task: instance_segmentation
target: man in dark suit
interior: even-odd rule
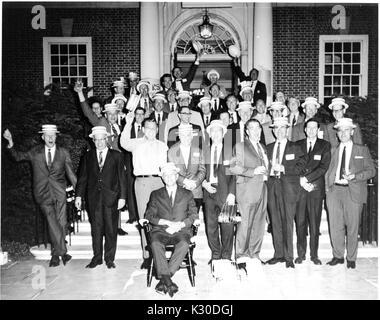
[[[210,94],[211,112],[214,114],[218,114],[223,111],[227,111],[227,107],[226,103],[224,99],[220,98],[220,86],[216,83],[215,83],[211,85],[209,90]]]
[[[238,226],[236,238],[236,254],[238,264],[247,262],[247,260],[256,259],[261,260],[259,256],[264,235],[267,212],[267,186],[269,162],[266,153],[265,146],[260,143],[261,130],[261,126],[258,120],[254,119],[249,119],[246,124],[247,137],[243,142],[239,142],[235,147],[233,161],[231,164],[231,172],[236,175],[236,186],[237,190],[236,195],[241,215],[241,221]]]
[[[262,99],[266,104],[267,96],[267,92],[265,84],[262,82],[258,81],[259,71],[255,68],[252,69],[249,76],[246,76],[243,72],[241,68],[238,64],[238,61],[236,57],[233,61],[234,71],[238,77],[241,82],[244,81],[252,81],[251,85],[253,92],[253,103],[255,104],[258,99]]]
[[[91,261],[85,268],[94,268],[98,265],[102,264],[103,248],[103,236],[105,237],[104,252],[104,259],[108,268],[115,268],[114,262],[116,251],[118,222],[119,216],[118,211],[125,206],[126,192],[126,175],[124,167],[124,161],[121,153],[108,148],[106,142],[108,134],[104,126],[94,126],[90,136],[94,141],[96,149],[88,151],[83,157],[77,186],[75,204],[76,208],[81,209],[82,205],[82,200],[86,197],[89,209],[89,219],[91,226],[92,244],[94,255]]]
[[[56,125],[43,125],[41,133],[44,141],[44,146],[37,146],[26,152],[22,152],[15,150],[12,136],[9,130],[6,129],[3,136],[8,142],[8,148],[13,158],[17,161],[30,161],[32,165],[33,175],[33,191],[36,202],[40,207],[47,220],[50,238],[52,243],[51,250],[52,257],[49,266],[54,267],[60,265],[59,256],[61,256],[64,266],[71,258],[67,251],[65,240],[67,225],[66,200],[66,183],[65,174],[68,178],[75,189],[77,179],[74,172],[69,152],[64,148],[56,146],[56,135],[58,132]]]
[[[352,138],[355,127],[351,118],[341,118],[335,126],[338,132],[339,143],[338,147],[332,149],[332,154],[330,166],[325,176],[326,182],[326,201],[329,214],[329,220],[330,234],[333,252],[333,259],[326,264],[333,266],[344,263],[344,258],[345,246],[347,252],[346,257],[347,263],[347,267],[355,270],[358,246],[358,233],[360,218],[363,206],[367,200],[367,180],[375,176],[376,170],[368,148],[366,146],[353,143]]]
[[[145,215],[145,218],[154,226],[150,232],[151,246],[154,262],[156,268],[157,276],[160,280],[156,287],[156,291],[160,293],[168,293],[171,297],[178,291],[178,287],[171,279],[178,269],[187,253],[192,233],[192,226],[198,215],[192,192],[177,185],[178,173],[179,169],[174,164],[169,162],[161,167],[160,174],[166,186],[151,192]],[[175,246],[174,250],[169,262],[167,260],[165,246],[171,244]]]
[[[279,262],[286,262],[286,268],[294,268],[293,257],[293,227],[297,203],[300,191],[300,175],[305,162],[304,155],[300,147],[287,139],[287,132],[290,124],[285,116],[274,119],[272,126],[276,141],[267,146],[270,163],[268,185],[268,206],[272,228],[272,235],[275,252],[274,257],[266,262],[269,264],[275,264]]]
[[[149,119],[154,120],[157,124],[158,128],[158,132],[157,133],[156,138],[161,141],[164,141],[164,132],[166,125],[166,124],[168,117],[168,113],[164,111],[163,112],[164,105],[167,101],[163,93],[157,93],[153,96],[154,106],[154,110],[149,117]]]
[[[195,74],[199,65],[200,52],[197,52],[195,61],[194,62],[191,66],[186,76],[183,76],[183,72],[181,68],[177,66],[176,66],[172,69],[173,83],[173,88],[177,90],[178,92],[185,91],[189,91],[190,89],[191,83],[193,80],[195,76]]]
[[[199,112],[201,115],[205,129],[210,124],[212,120],[216,120],[217,118],[217,116],[215,112],[212,112],[211,105],[211,99],[208,97],[202,97],[199,102],[198,105],[197,112],[199,109]]]
[[[297,244],[297,250],[298,256],[295,260],[295,264],[301,264],[306,258],[307,239],[306,237],[308,224],[310,233],[310,253],[311,261],[317,265],[321,265],[321,261],[318,258],[319,232],[322,210],[322,204],[325,194],[325,185],[324,176],[329,167],[331,157],[330,146],[329,142],[317,138],[319,127],[319,123],[317,119],[311,118],[305,124],[305,131],[307,138],[297,142],[303,152],[306,156],[307,161],[301,173],[300,183],[301,187],[299,200],[297,205],[296,218]]]
[[[213,120],[207,129],[206,129],[212,141],[211,146],[205,150],[205,160],[207,173],[202,185],[204,189],[205,217],[207,238],[209,246],[211,250],[211,259],[209,263],[213,260],[226,259],[231,259],[233,242],[233,223],[218,223],[218,217],[224,204],[235,205],[236,177],[229,172],[229,162],[230,158],[226,158],[224,154],[223,137],[226,133],[227,129],[220,120]]]
[[[229,125],[238,123],[240,121],[240,117],[236,110],[237,106],[239,101],[237,97],[232,94],[231,94],[226,97],[226,106],[227,104],[228,113],[230,118]]]

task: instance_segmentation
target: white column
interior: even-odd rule
[[[254,16],[254,53],[253,57],[254,67],[259,70],[259,80],[266,84],[267,92],[267,105],[271,103],[273,92],[273,35],[272,12],[272,7],[271,3],[255,3]]]
[[[152,83],[156,83],[159,84],[159,76],[160,78],[159,69],[160,65],[159,42],[159,21],[158,2],[140,2],[140,54],[141,74],[140,78],[148,80]]]

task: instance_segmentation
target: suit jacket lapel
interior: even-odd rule
[[[49,171],[49,169],[47,165],[45,153],[45,146],[42,146],[39,150],[39,164],[42,170],[46,171],[47,174]]]

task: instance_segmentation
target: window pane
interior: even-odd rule
[[[342,43],[337,42],[335,43],[334,44],[334,52],[341,52],[342,50]]]
[[[332,52],[333,50],[333,44],[331,43],[325,43],[325,52]]]
[[[79,56],[79,63],[77,64],[82,65],[86,65],[86,56]]]
[[[340,85],[341,83],[341,77],[339,76],[334,76],[333,79],[334,79],[333,82],[334,85]]]
[[[359,76],[352,76],[352,85],[359,85]]]
[[[76,54],[77,52],[77,46],[76,44],[74,45],[69,45],[69,53],[72,54]]]
[[[350,76],[343,76],[343,85],[350,85]]]
[[[331,87],[325,87],[324,90],[324,96],[331,96],[332,94],[332,92]]]
[[[75,85],[75,83],[77,80],[77,78],[70,78],[70,84]]]
[[[346,74],[351,74],[351,65],[349,64],[345,64],[343,67],[343,73]]]
[[[68,57],[66,56],[60,56],[60,64],[63,65],[67,65],[68,63]]]
[[[351,54],[344,54],[343,57],[343,62],[346,63],[350,63],[351,61]]]
[[[61,67],[61,76],[68,76],[68,67]]]
[[[77,76],[77,67],[70,67],[70,76]]]
[[[341,74],[342,72],[342,66],[340,65],[334,65],[334,74]]]
[[[59,65],[59,56],[51,56],[51,65]]]
[[[340,87],[333,87],[333,95],[340,95],[341,94]]]
[[[324,84],[327,85],[331,85],[332,83],[332,77],[330,76],[325,76],[324,79]]]
[[[60,78],[52,78],[52,82],[56,84],[59,84],[60,82]]]
[[[343,51],[346,52],[351,52],[351,43],[349,42],[345,42],[343,46]]]
[[[68,52],[68,45],[65,45],[61,44],[60,47],[60,54],[67,54]]]
[[[53,45],[52,43],[51,48],[51,54],[58,54],[59,53],[58,49],[59,51],[58,45]]]
[[[354,96],[358,96],[359,94],[359,87],[355,86],[356,87],[351,87],[351,95]]]
[[[87,87],[88,85],[88,79],[86,78],[82,78],[82,80],[84,87]]]
[[[86,76],[87,74],[87,68],[85,67],[79,67],[79,76]]]
[[[69,84],[69,78],[61,78],[61,82],[64,84]]]
[[[353,45],[353,50],[351,51],[356,52],[360,52],[360,48],[361,46],[360,42],[354,42]]]
[[[360,54],[353,54],[353,62],[356,63],[360,63]]]
[[[81,54],[86,54],[86,45],[78,45],[78,53]]]
[[[70,61],[70,65],[76,65],[77,63],[77,57],[75,56],[70,56],[69,63]]]
[[[330,65],[326,65],[325,68],[325,74],[332,74],[332,66]]]
[[[342,61],[342,55],[340,54],[335,54],[334,57],[334,63],[341,63]]]
[[[350,87],[348,86],[346,86],[342,88],[342,92],[344,96],[345,95],[349,96],[350,94]]]
[[[51,75],[54,76],[59,76],[59,67],[52,67],[51,70]]]
[[[330,54],[326,54],[325,57],[325,63],[332,63],[332,55]]]
[[[360,64],[356,64],[358,65],[353,65],[352,68],[352,73],[355,74],[359,74],[360,72]]]

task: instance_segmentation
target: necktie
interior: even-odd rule
[[[171,105],[171,112],[174,112],[174,105]]]
[[[141,131],[141,125],[138,125],[138,135]]]
[[[293,116],[292,125],[292,127],[294,127],[296,123],[296,118],[297,117]]]
[[[118,133],[115,127],[115,124],[114,124],[111,126],[113,134],[112,139],[113,141],[118,135]]]
[[[175,205],[174,204],[173,192],[171,192],[170,195],[169,199],[170,197],[170,200],[171,206]]]
[[[213,161],[214,177],[218,176],[217,175],[218,162],[217,155],[217,147],[215,146],[214,150],[213,159],[214,163]]]
[[[229,117],[230,119],[229,123],[231,124],[235,122],[234,121],[233,113],[229,113]]]
[[[49,168],[50,169],[52,162],[51,149],[48,149],[48,158],[47,165]]]
[[[98,159],[99,163],[99,167],[101,171],[102,170],[102,166],[103,160],[102,155],[102,151],[99,151],[99,161]]]
[[[341,180],[345,178],[343,176],[345,172],[346,158],[346,146],[344,146],[341,159],[341,164],[339,178]]]
[[[157,117],[157,123],[160,124],[161,124],[161,116],[158,112]]]
[[[147,99],[144,99],[144,108],[147,112],[148,110],[148,104]]]
[[[217,100],[218,99],[214,99],[214,110],[217,111],[218,111]]]
[[[258,153],[262,163],[263,164],[265,165],[263,152],[262,151],[259,143],[256,144]]]
[[[209,124],[209,116],[206,116],[206,126],[210,125]]]
[[[312,150],[312,143],[310,140],[309,145],[308,154],[309,156]]]

